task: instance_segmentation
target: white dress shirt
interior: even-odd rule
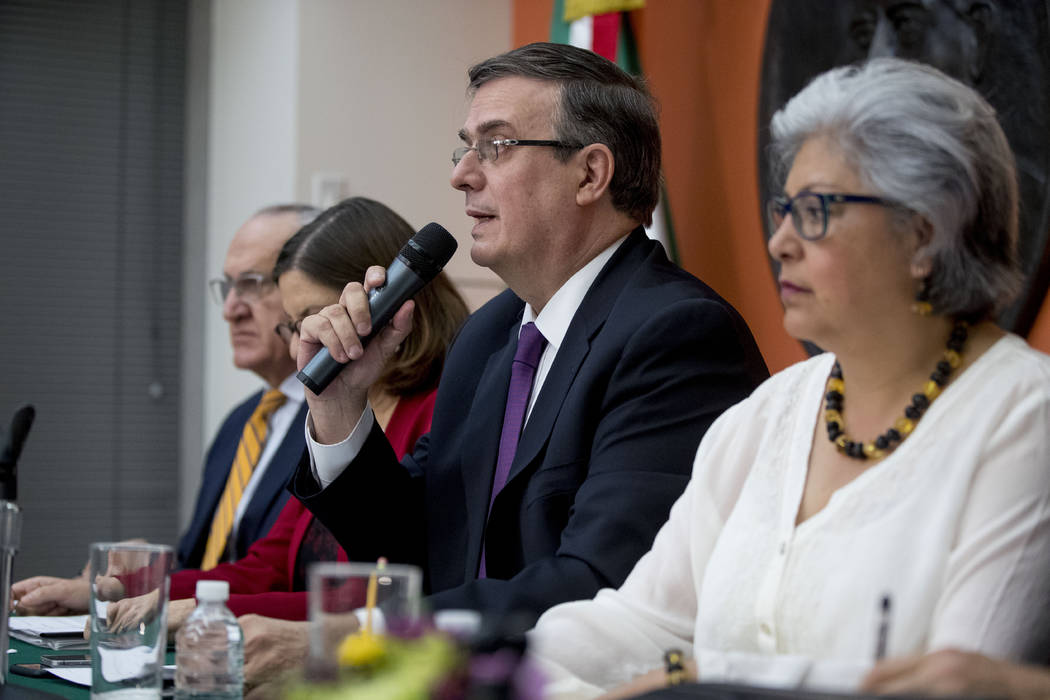
[[[557,290],[538,315],[526,303],[521,324],[534,322],[547,342],[534,377],[526,418],[526,422],[575,314],[598,274],[627,237],[623,236],[601,252],[579,270]],[[374,423],[374,414],[369,404],[347,439],[333,445],[324,445],[313,440],[310,417],[305,421],[306,439],[314,475],[322,489],[332,483],[353,460],[360,451]]]
[[[696,456],[692,479],[653,543],[619,590],[604,589],[592,600],[558,605],[543,615],[530,635],[530,646],[551,682],[547,697],[589,697],[661,665],[664,651],[675,646],[698,661],[700,680],[853,689],[875,658],[883,596],[890,596],[887,657],[954,647],[1017,660],[1046,661],[1050,631],[1050,358],[1008,334],[949,385],[898,449],[837,490],[823,509],[795,526],[832,355],[820,355],[779,373],[718,419],[703,439]],[[821,425],[816,439],[826,439]]]

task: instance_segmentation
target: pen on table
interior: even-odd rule
[[[886,655],[888,631],[891,611],[891,598],[888,593],[881,598],[880,607],[880,619],[878,628],[876,649],[875,656],[876,661],[882,660]]]

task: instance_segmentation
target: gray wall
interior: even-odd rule
[[[85,562],[88,542],[134,536],[172,542],[176,530],[180,377],[179,372],[183,210],[183,120],[186,6],[174,0],[40,0],[28,3],[3,0],[0,5],[0,297],[3,301],[3,341],[0,345],[0,420],[5,428],[16,406],[29,401],[37,407],[37,419],[20,461],[19,502],[24,510],[22,548],[15,573],[68,573]]]
[[[188,155],[187,166],[193,170],[198,159],[205,160],[205,260],[189,260],[200,280],[219,272],[230,238],[250,213],[264,205],[293,200],[311,201],[317,175],[338,173],[346,184],[342,195],[365,195],[388,204],[417,228],[436,220],[456,236],[461,247],[447,268],[472,307],[479,305],[503,288],[493,273],[472,264],[469,255],[471,221],[465,216],[463,195],[450,188],[451,151],[459,144],[456,134],[466,116],[466,69],[474,62],[511,48],[510,0],[223,0],[209,4],[209,65],[206,81],[190,82],[190,109],[199,99],[207,102],[206,148]],[[262,384],[253,374],[233,369],[227,330],[218,308],[204,301],[202,411],[184,413],[187,422],[200,420],[205,440],[210,439],[228,410]],[[185,497],[199,475],[200,458],[186,450],[182,466]],[[199,329],[187,328],[186,338],[194,338]],[[188,516],[189,502],[183,501],[183,516]]]
[[[235,230],[253,210],[276,202],[313,199],[313,184],[322,172],[341,176],[344,196],[360,194],[383,200],[417,226],[438,220],[460,239],[461,249],[448,268],[474,307],[502,288],[493,275],[469,262],[469,221],[463,213],[463,197],[448,186],[449,156],[466,113],[465,70],[472,62],[510,48],[510,0],[38,0],[0,0],[0,291],[5,312],[0,357],[0,423],[22,402],[36,402],[40,414],[21,460],[25,534],[17,572],[67,574],[81,566],[88,541],[134,536],[170,543],[188,519],[205,449],[227,410],[262,384],[252,373],[234,370],[221,310],[205,296],[206,279],[219,273],[226,247]],[[22,12],[34,16],[28,23],[14,18]]]

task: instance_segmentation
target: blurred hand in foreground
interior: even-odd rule
[[[912,656],[886,660],[876,665],[863,680],[860,691],[879,694],[970,695],[1009,698],[1013,700],[1025,700],[1050,697],[1050,669],[1022,665],[990,658],[979,654],[950,649],[919,656]]]

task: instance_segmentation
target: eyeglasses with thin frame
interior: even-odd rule
[[[785,195],[771,197],[767,203],[766,209],[770,227],[769,233],[770,237],[779,229],[786,215],[790,214],[795,229],[802,238],[809,241],[820,240],[826,235],[829,215],[829,208],[833,205],[856,203],[877,205],[898,208],[904,208],[902,204],[891,200],[875,196],[839,193],[819,193],[803,191],[790,198]]]
[[[266,275],[256,272],[246,272],[233,279],[226,276],[209,280],[209,285],[214,301],[221,306],[224,302],[232,289],[240,300],[247,302],[254,302],[270,290],[275,283]]]
[[[287,320],[277,324],[274,329],[275,333],[286,343],[290,343],[292,336],[300,333],[303,319],[296,321]]]
[[[501,148],[516,146],[539,146],[578,150],[583,146],[556,140],[504,139],[497,139],[493,140],[481,140],[474,146],[462,146],[455,149],[452,154],[452,161],[455,167],[470,151],[475,151],[480,162],[494,162],[498,159]]]

